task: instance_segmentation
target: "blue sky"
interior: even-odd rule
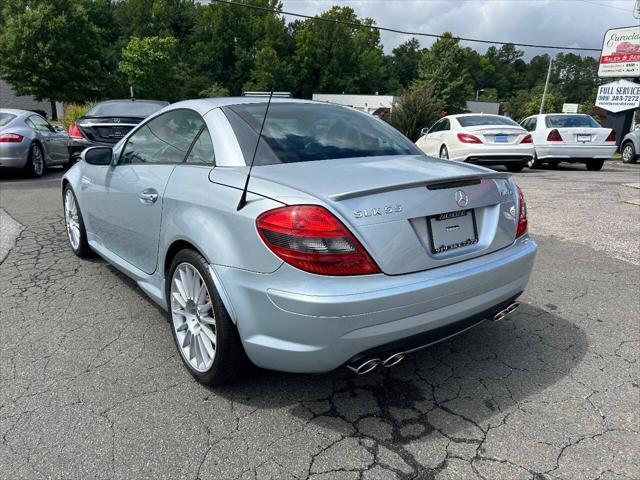
[[[438,33],[449,31],[459,36],[504,41],[595,48],[600,48],[605,31],[610,28],[640,24],[633,16],[634,0],[351,0],[347,1],[303,0],[281,0],[285,10],[311,15],[317,14],[337,4],[351,6],[359,16],[373,18],[378,25],[405,30]],[[391,33],[382,32],[382,40],[387,52],[410,37]],[[524,49],[527,57],[546,52],[540,49]],[[467,44],[478,50],[484,52],[488,46],[480,44]],[[419,40],[426,48],[433,40],[423,37]]]

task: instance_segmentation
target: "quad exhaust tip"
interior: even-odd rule
[[[380,366],[387,368],[389,368],[397,365],[405,359],[406,353],[401,351],[399,352],[395,352],[387,356],[383,359],[376,357],[370,357],[358,362],[347,365],[347,368],[358,375],[364,375],[371,372]],[[500,321],[504,319],[518,309],[520,304],[517,302],[513,302],[505,308],[494,314],[490,319],[495,322]]]
[[[496,322],[502,320],[512,313],[516,310],[517,310],[520,304],[517,302],[512,302],[511,304],[504,309],[496,313],[491,319],[492,321]]]
[[[377,357],[369,358],[357,363],[347,365],[347,368],[358,375],[363,375],[371,372],[381,365],[384,367],[389,368],[399,364],[405,357],[405,352],[395,352],[387,356],[383,360]]]

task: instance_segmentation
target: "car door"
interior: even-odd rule
[[[199,114],[191,110],[180,109],[170,111],[155,117],[135,130],[116,151],[114,165],[103,167],[103,171],[81,180],[83,184],[90,183],[84,197],[93,216],[90,220],[91,227],[104,248],[147,274],[151,274],[156,270],[159,237],[165,188],[176,165],[182,163],[193,141],[205,123]]]
[[[55,164],[67,162],[68,158],[67,137],[66,133],[57,132],[51,124],[45,119],[39,115],[33,114],[27,119],[27,123],[36,131],[43,144],[48,164]]]

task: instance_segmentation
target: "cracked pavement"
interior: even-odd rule
[[[616,480],[640,478],[639,287],[640,207],[620,202],[618,185],[639,179],[640,168],[609,165],[601,172],[585,172],[582,167],[522,172],[516,176],[529,203],[530,229],[540,246],[534,272],[520,308],[510,319],[497,323],[487,322],[465,334],[411,356],[397,366],[357,378],[344,369],[321,375],[295,375],[257,370],[237,384],[211,390],[196,383],[181,364],[163,313],[129,280],[101,260],[81,261],[68,248],[63,222],[58,172],[33,182],[0,176],[0,207],[22,226],[15,244],[0,267],[0,479],[26,478],[105,479],[161,478],[210,479],[589,479]]]

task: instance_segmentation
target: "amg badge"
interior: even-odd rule
[[[387,206],[383,207],[369,209],[355,210],[354,213],[355,218],[361,218],[375,216],[381,216],[387,214],[398,213],[403,211],[402,205],[397,205],[393,206],[388,204]]]

